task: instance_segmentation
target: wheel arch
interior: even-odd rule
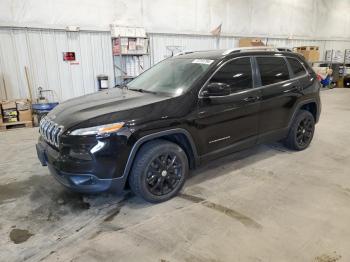
[[[315,122],[317,121],[317,116],[318,110],[316,102],[314,101],[315,102],[310,102],[302,105],[299,109],[299,110],[302,109],[308,111],[313,115]]]
[[[144,136],[137,140],[133,146],[130,153],[123,173],[123,177],[126,181],[131,169],[136,156],[142,145],[152,140],[157,139],[162,139],[170,141],[179,145],[185,152],[189,160],[189,164],[191,168],[196,167],[199,163],[199,158],[196,147],[191,135],[187,130],[180,128],[174,128],[176,129],[167,130],[158,132]]]
[[[306,110],[310,112],[314,117],[315,123],[319,122],[318,121],[319,115],[319,110],[320,110],[316,99],[309,99],[307,100],[306,100],[299,102],[295,108],[295,109],[291,118],[289,121],[289,123],[288,127],[290,127],[291,126],[296,115],[299,110]]]

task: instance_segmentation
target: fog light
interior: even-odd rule
[[[74,176],[70,176],[70,180],[76,185],[90,185],[95,184],[95,180],[93,176],[87,175],[72,175]]]

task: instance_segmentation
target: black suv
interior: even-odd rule
[[[64,102],[51,111],[40,123],[40,137],[37,146],[38,157],[43,165],[47,165],[50,171],[59,182],[70,189],[81,192],[100,192],[110,189],[120,191],[129,185],[134,193],[151,202],[159,202],[167,200],[177,194],[183,185],[190,169],[202,163],[226,154],[262,143],[283,140],[287,147],[294,150],[303,150],[309,145],[313,137],[315,123],[319,120],[320,110],[319,83],[314,72],[300,55],[289,52],[284,52],[261,49],[235,49],[237,50],[189,52],[167,59],[155,65],[132,81],[122,87],[87,95]]]

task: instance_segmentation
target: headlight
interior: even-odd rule
[[[113,133],[117,131],[123,127],[124,123],[125,122],[120,122],[111,124],[96,126],[95,127],[83,128],[74,130],[69,134],[72,135],[78,136],[91,135],[100,135]]]

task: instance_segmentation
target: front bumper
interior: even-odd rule
[[[126,178],[123,176],[115,178],[100,178],[93,173],[89,172],[81,173],[83,172],[71,172],[64,171],[62,167],[67,165],[67,161],[66,157],[61,157],[60,152],[53,148],[44,141],[39,139],[39,141],[36,147],[37,155],[40,161],[43,166],[48,166],[49,171],[54,177],[57,181],[67,188],[73,191],[85,193],[96,193],[106,191],[120,192],[123,191],[126,182]],[[77,160],[76,165],[76,170],[81,170],[81,166]],[[72,164],[72,160],[69,164],[70,169],[72,170]]]

